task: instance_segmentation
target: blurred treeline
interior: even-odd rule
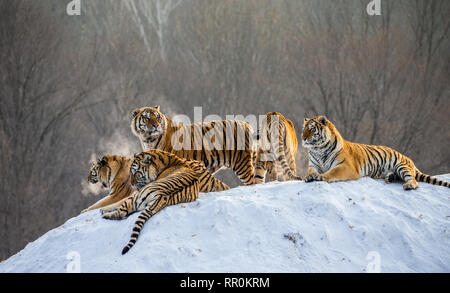
[[[294,122],[299,136],[304,117],[323,114],[329,117],[347,139],[364,143],[388,145],[410,156],[422,171],[432,174],[450,173],[449,115],[450,99],[450,0],[382,0],[382,16],[368,16],[365,9],[370,0],[207,0],[145,0],[139,1],[81,0],[81,16],[67,16],[66,9],[67,1],[0,0],[0,232],[0,259],[5,259],[48,230],[59,225],[99,198],[99,196],[84,196],[90,159],[107,153],[130,154],[140,151],[138,142],[129,129],[129,111],[135,107],[160,104],[164,113],[193,115],[193,106],[203,106],[203,115],[263,114],[269,111],[279,111]],[[306,160],[304,149],[298,148],[298,173],[305,175]],[[232,186],[238,182],[229,172],[220,175]]]

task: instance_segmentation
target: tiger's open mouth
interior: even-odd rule
[[[150,131],[145,132],[144,135],[144,141],[148,142],[152,142],[159,138],[161,134],[161,129],[159,126],[158,128]]]
[[[151,137],[151,136],[147,138],[146,137],[145,142],[149,143],[154,141],[158,138],[156,137]]]

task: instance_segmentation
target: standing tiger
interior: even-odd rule
[[[254,153],[252,140],[253,136],[253,131],[250,125],[243,121],[224,120],[189,124],[183,124],[177,123],[160,112],[160,106],[139,108],[132,111],[132,117],[131,127],[133,134],[139,138],[143,151],[157,149],[170,152],[184,159],[202,161],[211,174],[215,174],[220,169],[226,167],[231,168],[243,183],[247,185],[253,184],[254,180],[254,168],[252,164]]]
[[[266,174],[268,171],[270,181],[282,179],[283,181],[292,180],[303,180],[296,175],[296,165],[295,158],[298,144],[294,126],[292,122],[286,118],[281,113],[275,112],[268,112],[262,122],[261,129],[258,136],[258,147],[255,166],[255,184],[264,183]]]
[[[105,155],[102,159],[92,162],[87,181],[93,184],[100,182],[103,188],[109,188],[110,191],[109,195],[103,198],[94,204],[82,211],[81,213],[106,206],[117,202],[131,195],[134,191],[131,185],[130,170],[132,160],[121,156]]]
[[[139,191],[119,203],[106,207],[101,210],[103,218],[110,219],[122,219],[126,217],[130,214],[137,211],[143,211],[136,220],[129,243],[123,249],[122,254],[125,254],[135,243],[146,221],[167,206],[174,205],[179,203],[195,201],[198,197],[198,193],[203,190],[214,191],[226,190],[230,188],[225,184],[211,175],[207,170],[202,162],[196,161],[189,161],[167,152],[158,150],[151,150],[135,155],[131,165],[131,184]]]
[[[324,116],[317,116],[313,118],[304,120],[303,131],[302,135],[303,145],[308,148],[309,156],[309,162],[308,175],[305,181],[307,182],[324,180],[328,182],[347,180],[355,180],[361,177],[368,176],[372,178],[384,178],[387,184],[399,179],[404,182],[403,187],[406,190],[416,189],[419,186],[417,181],[450,187],[450,183],[441,181],[436,178],[421,172],[417,169],[411,159],[392,149],[384,146],[377,146],[355,143],[347,141],[343,138],[333,124]]]

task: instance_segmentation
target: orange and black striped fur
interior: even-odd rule
[[[268,112],[263,120],[258,137],[258,147],[255,166],[255,184],[264,183],[266,174],[269,173],[269,181],[278,180],[284,181],[293,180],[303,180],[296,175],[296,167],[295,158],[298,144],[294,126],[292,122],[284,117],[281,113],[275,112]]]
[[[105,155],[102,159],[92,162],[87,181],[93,184],[100,182],[103,188],[109,188],[110,192],[109,195],[100,200],[86,209],[81,213],[91,210],[104,207],[117,202],[131,195],[134,191],[131,185],[130,167],[131,167],[132,160],[121,156]]]
[[[253,140],[253,130],[249,124],[243,121],[221,120],[188,124],[183,124],[177,123],[160,112],[160,106],[139,108],[132,111],[132,117],[131,127],[133,134],[139,138],[143,151],[157,149],[170,152],[182,158],[193,160],[202,161],[211,174],[215,174],[219,170],[226,167],[232,169],[244,184],[248,185],[254,183],[254,168],[252,162],[254,159]]]
[[[305,119],[303,127],[302,140],[309,153],[309,163],[307,182],[324,180],[329,182],[347,180],[355,180],[361,177],[368,176],[374,178],[383,178],[388,184],[398,179],[404,182],[403,187],[406,190],[416,189],[418,186],[418,181],[443,186],[450,187],[450,183],[441,181],[436,178],[421,172],[417,169],[411,159],[392,149],[384,146],[375,146],[349,142],[342,138],[340,134],[333,124],[324,116],[318,116],[311,119]]]
[[[138,192],[126,199],[119,205],[109,206],[101,210],[103,218],[110,219],[122,219],[137,211],[143,211],[139,216],[134,226],[130,241],[123,249],[122,254],[125,254],[135,243],[145,223],[149,219],[165,207],[185,202],[191,202],[197,200],[199,191],[218,191],[230,189],[227,185],[212,176],[207,170],[201,161],[189,161],[178,157],[171,153],[158,150],[152,150],[135,155],[130,171],[132,176],[131,182]]]

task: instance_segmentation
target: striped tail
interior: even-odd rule
[[[281,164],[284,174],[288,174],[289,180],[303,180],[302,178],[294,174],[295,171],[292,170],[287,161],[287,159],[285,155],[284,141],[281,141],[281,138],[278,145],[279,160]],[[280,129],[280,138],[285,136],[284,135],[284,128],[282,133],[281,127]]]
[[[283,169],[283,172],[288,175],[290,181],[291,180],[297,180],[301,181],[304,179],[294,174],[288,164],[285,156],[283,151],[283,153],[280,154],[280,159],[281,165]]]
[[[151,217],[151,207],[147,207],[138,217],[133,228],[133,231],[131,235],[131,238],[127,245],[123,248],[122,253],[122,255],[126,253],[133,247],[137,240],[144,225]]]
[[[428,183],[430,184],[442,186],[450,188],[450,183],[448,182],[442,181],[438,179],[437,178],[423,173],[417,169],[416,170],[415,174],[416,172],[415,178],[417,181],[422,182]]]

